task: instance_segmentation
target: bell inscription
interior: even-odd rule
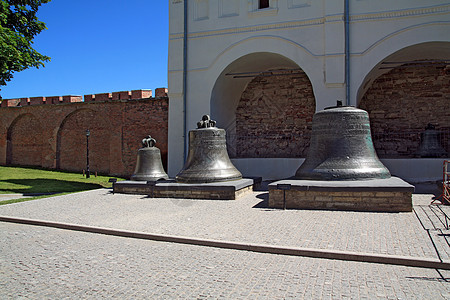
[[[337,105],[339,106],[328,108],[315,114],[313,118],[311,142],[306,158],[304,162],[297,171],[295,175],[295,179],[314,180],[351,180],[378,179],[389,178],[390,174],[386,167],[380,162],[374,149],[370,131],[369,117],[366,111],[352,107]]]

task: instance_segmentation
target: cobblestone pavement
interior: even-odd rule
[[[427,233],[430,239],[430,241],[434,246],[436,250],[438,257],[439,258],[446,261],[450,261],[450,229],[449,231],[450,219],[446,216],[450,216],[450,207],[446,206],[442,206],[418,204],[414,206],[414,212],[419,220],[423,228]]]
[[[0,223],[0,298],[31,298],[35,299],[64,298],[137,298],[162,299],[185,298],[269,299],[293,298],[298,299],[450,299],[450,271],[287,256],[131,239],[40,227],[4,223]],[[450,256],[449,234],[443,213],[450,215],[449,207],[429,205],[432,195],[413,195],[414,213],[378,213],[302,210],[278,210],[266,208],[267,192],[252,192],[235,201],[220,201],[177,199],[155,199],[137,195],[112,194],[107,188],[79,193],[0,206],[0,215],[27,218],[136,231],[241,242],[420,257],[439,258],[448,261]]]
[[[0,215],[45,220],[144,232],[253,243],[372,253],[421,257],[439,258],[428,233],[434,238],[435,245],[442,259],[448,262],[450,255],[450,248],[447,242],[450,231],[433,217],[433,223],[426,219],[423,208],[428,213],[432,195],[413,195],[416,213],[380,213],[308,210],[281,210],[265,208],[268,192],[256,192],[250,193],[234,201],[172,199],[154,199],[139,195],[112,194],[110,190],[101,189],[64,196],[55,197],[8,205],[0,206]],[[424,225],[434,229],[427,231]],[[420,222],[417,216],[424,220]],[[440,228],[435,230],[433,226]]]
[[[0,202],[9,200],[16,199],[24,198],[25,196],[22,194],[0,194]]]
[[[120,299],[200,299],[204,298],[249,299],[450,299],[450,272],[398,266],[307,258],[203,247],[125,238],[40,227],[6,223],[0,223],[0,299],[7,299],[87,299],[113,298]]]

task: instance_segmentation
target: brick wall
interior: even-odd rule
[[[271,74],[264,73],[260,76],[255,77],[248,85],[242,95],[236,111],[236,157],[305,157],[309,142],[313,115],[315,111],[315,100],[311,84],[305,73],[299,69],[295,71],[278,71]]]
[[[420,144],[420,134],[425,128],[428,123],[435,125],[437,130],[441,132],[441,145],[450,153],[450,67],[439,63],[423,62],[416,62],[395,68],[376,79],[361,100],[359,106],[369,113],[374,144],[379,157],[413,157]]]
[[[146,105],[136,101],[134,102],[129,102],[123,111],[123,121],[126,125],[126,129],[122,131],[122,151],[123,162],[126,169],[134,171],[135,161],[138,149],[142,147],[141,140],[149,134],[157,141],[156,145],[161,151],[161,155],[163,163],[167,171],[168,137],[168,104],[167,97],[165,101],[152,101]],[[139,136],[138,140],[135,139]]]
[[[87,146],[86,148],[87,139],[85,133],[88,128],[90,131],[89,143],[90,165],[90,170],[108,174],[110,170],[109,166],[110,156],[109,150],[110,130],[108,122],[107,113],[103,112],[104,108],[99,108],[95,110],[91,108],[81,108],[70,114],[66,117],[58,131],[56,153],[57,161],[56,159],[57,168],[74,171],[78,171],[86,168],[86,156]]]
[[[412,207],[411,192],[381,191],[312,191],[314,190],[305,191],[292,189],[288,191],[284,191],[275,189],[269,189],[269,207],[276,208],[283,208],[284,204],[284,200],[286,200],[286,208],[307,209],[344,210],[382,212],[412,212]]]
[[[134,171],[138,149],[142,146],[140,141],[149,134],[157,140],[156,146],[161,149],[163,165],[167,167],[168,97],[163,93],[161,97],[154,98],[121,100],[114,101],[110,99],[104,101],[63,103],[57,104],[28,105],[24,107],[11,107],[5,104],[0,110],[0,164],[29,165],[57,169],[80,171],[86,168],[86,129],[90,129],[89,145],[90,171],[114,175],[130,176]]]
[[[10,149],[14,149],[15,151],[10,153],[7,159],[9,163],[21,164],[33,166],[40,166],[42,159],[42,152],[43,144],[41,132],[42,130],[42,122],[35,116],[31,114],[24,114],[15,119],[13,126],[14,126],[15,130],[10,131],[8,137],[11,142]]]

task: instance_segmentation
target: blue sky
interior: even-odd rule
[[[54,0],[41,6],[37,17],[46,24],[48,29],[35,37],[33,47],[40,53],[51,57],[51,61],[47,63],[44,68],[34,68],[13,74],[14,78],[5,86],[1,86],[0,94],[4,99],[25,97],[46,96],[79,95],[138,89],[154,89],[160,87],[167,87],[168,11],[168,0]]]

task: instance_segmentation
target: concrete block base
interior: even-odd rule
[[[412,194],[415,187],[396,177],[392,177],[388,179],[381,179],[350,181],[323,181],[301,180],[283,180],[274,182],[269,185],[269,207],[276,208],[315,209],[334,210],[368,211],[373,212],[412,212]]]
[[[246,178],[242,179],[224,182],[196,184],[190,184],[178,183],[174,180],[163,180],[155,182],[155,185],[151,185],[144,181],[124,181],[116,182],[113,187],[114,193],[134,194],[147,195],[153,198],[176,198],[199,199],[228,200],[234,200],[249,192],[253,191],[253,188],[260,184],[261,184],[261,178]]]

